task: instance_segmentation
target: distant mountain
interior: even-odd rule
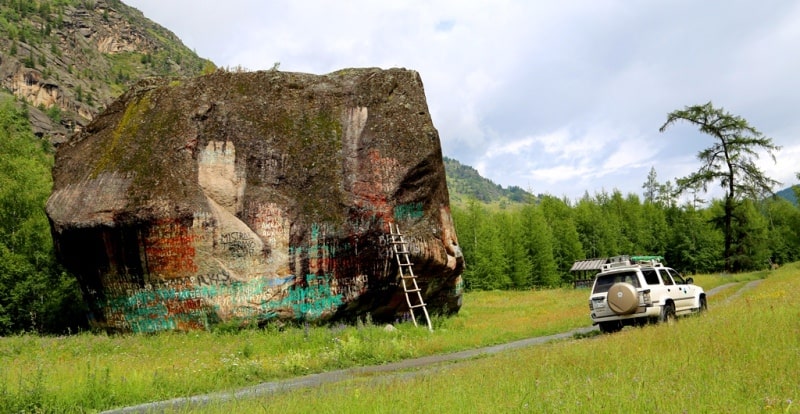
[[[777,192],[776,193],[777,196],[782,197],[794,204],[796,207],[798,204],[798,202],[795,191],[794,192],[793,187],[789,187],[784,189]]]
[[[117,0],[0,0],[0,88],[15,96],[17,100],[26,104],[33,129],[36,134],[57,143],[84,127],[107,105],[137,81],[151,76],[193,76],[216,69],[213,63],[198,56],[184,45],[176,35],[146,18],[141,12]]]
[[[456,204],[463,204],[472,199],[488,204],[498,203],[502,204],[526,202],[535,198],[535,196],[519,187],[515,186],[505,188],[483,177],[472,167],[462,164],[458,161],[447,157],[443,157],[451,203]]]

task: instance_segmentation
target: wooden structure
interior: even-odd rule
[[[412,268],[413,264],[410,262],[408,245],[400,231],[399,226],[390,223],[390,240],[399,270],[399,275],[406,299],[410,314],[415,326],[417,326],[417,317],[415,314],[415,309],[421,309],[427,323],[429,331],[433,332],[431,321],[421,294],[421,290],[418,285]]]

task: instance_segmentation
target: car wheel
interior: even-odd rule
[[[628,283],[616,283],[607,291],[607,302],[611,310],[618,315],[627,315],[635,312],[639,304],[638,295],[635,287]]]
[[[619,322],[602,322],[599,324],[599,328],[602,333],[614,333],[620,331],[622,328],[622,324]]]
[[[700,305],[698,310],[701,314],[702,313],[708,310],[707,300],[705,296],[704,296],[700,298]]]
[[[659,318],[659,322],[664,323],[670,323],[674,322],[676,317],[674,305],[672,303],[668,303],[662,307],[661,313]]]

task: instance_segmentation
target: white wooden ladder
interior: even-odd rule
[[[426,320],[429,331],[433,331],[429,315],[422,297],[420,288],[417,283],[409,256],[408,244],[400,231],[399,226],[390,223],[390,241],[399,269],[399,274],[411,316],[415,326],[418,326],[415,314],[415,309],[421,309]]]

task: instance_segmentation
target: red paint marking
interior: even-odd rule
[[[161,220],[151,227],[145,241],[146,245],[145,252],[150,273],[158,273],[167,278],[175,278],[188,276],[197,272],[197,267],[194,262],[195,251],[194,244],[195,236],[191,234],[188,228],[180,224],[179,220]]]

